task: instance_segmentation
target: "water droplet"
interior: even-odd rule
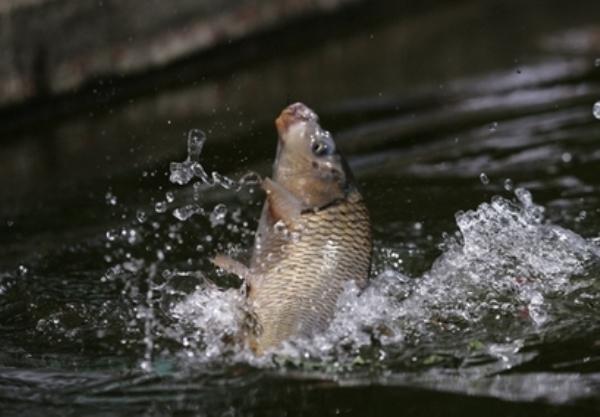
[[[152,364],[150,360],[143,360],[140,364],[141,371],[148,372],[152,371]]]
[[[483,172],[482,172],[479,177],[480,180],[483,185],[487,185],[491,182],[490,181],[487,175]]]
[[[224,204],[220,203],[219,202],[213,209],[210,215],[209,219],[211,223],[211,226],[214,227],[218,225],[223,225],[225,222],[225,220],[227,212],[227,208]]]
[[[191,129],[188,133],[188,159],[191,161],[197,161],[201,153],[206,137],[205,133],[199,129]]]
[[[581,210],[575,218],[574,220],[577,222],[581,222],[585,220],[587,216],[587,212],[585,210]]]
[[[514,189],[514,185],[512,180],[510,178],[506,178],[504,182],[504,188],[505,190],[510,192]]]
[[[136,215],[136,217],[139,223],[144,223],[147,219],[147,215],[145,211],[141,210],[137,210]]]
[[[112,242],[113,241],[117,239],[118,234],[116,231],[112,230],[108,230],[105,234],[107,240]]]
[[[155,204],[155,211],[158,213],[162,213],[166,212],[167,208],[167,205],[165,201],[160,201]]]
[[[189,161],[183,162],[170,162],[170,175],[169,179],[172,183],[180,185],[185,185],[193,178],[194,174],[191,168],[191,165]]]
[[[127,232],[127,240],[130,245],[132,245],[136,244],[139,240],[139,236],[136,230],[134,229],[129,229]]]
[[[527,189],[518,187],[520,188],[515,189],[515,195],[517,198],[525,208],[532,206],[533,202],[533,200],[531,194]]]
[[[228,177],[223,175],[216,172],[212,172],[213,184],[215,185],[219,185],[224,188],[227,189],[231,189],[235,187],[236,186],[236,182]]]
[[[286,225],[282,220],[278,220],[273,226],[274,231],[279,234],[285,234],[288,230]]]
[[[249,172],[244,175],[243,175],[239,181],[239,185],[240,187],[244,186],[257,185],[261,183],[261,178],[259,174],[254,172]]]
[[[185,221],[194,215],[198,213],[202,213],[202,209],[198,205],[192,204],[181,207],[177,208],[173,211],[173,216],[177,218],[177,219],[181,221]]]
[[[600,120],[600,101],[597,101],[593,106],[593,114],[595,118]]]
[[[107,204],[110,205],[115,206],[117,203],[117,197],[114,195],[113,195],[110,191],[106,193],[105,198]]]

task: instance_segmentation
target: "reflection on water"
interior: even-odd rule
[[[21,415],[25,403],[32,415],[61,415],[67,409],[79,415],[161,414],[280,415],[293,403],[300,414],[384,414],[400,409],[417,409],[416,414],[434,415],[446,412],[543,415],[547,413],[585,415],[597,411],[600,388],[600,293],[599,124],[592,111],[600,96],[598,52],[594,43],[566,53],[550,40],[587,19],[574,12],[552,15],[524,34],[519,28],[540,10],[527,7],[510,22],[496,20],[487,31],[477,17],[481,7],[466,1],[459,6],[380,25],[282,59],[236,72],[234,76],[134,100],[120,107],[81,116],[68,122],[15,134],[1,152],[0,257],[0,401],[6,415]],[[255,359],[236,339],[246,313],[237,278],[218,274],[206,259],[213,253],[227,251],[244,256],[251,243],[262,201],[256,180],[269,172],[275,145],[272,120],[289,94],[323,110],[322,121],[349,155],[374,219],[376,246],[371,285],[362,293],[350,285],[341,298],[330,330],[309,340],[293,340],[267,358]],[[208,139],[194,135],[185,160],[185,132],[201,126]],[[439,39],[440,30],[471,22],[478,24]],[[497,25],[508,31],[515,48],[495,36]],[[341,77],[352,63],[359,81]]]

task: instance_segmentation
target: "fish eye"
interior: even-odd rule
[[[311,149],[313,153],[317,156],[322,156],[331,154],[332,150],[332,148],[325,142],[321,140],[315,140],[311,145]]]

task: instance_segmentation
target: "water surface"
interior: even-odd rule
[[[456,6],[375,22],[350,34],[215,78],[145,96],[55,122],[6,133],[0,156],[0,402],[6,415],[148,415],[383,415],[392,414],[593,415],[600,410],[600,204],[600,122],[592,114],[593,103],[600,99],[599,30],[592,10],[568,11],[535,1],[516,14],[500,3],[490,7],[462,1]],[[244,310],[237,278],[217,273],[206,259],[221,250],[247,256],[263,197],[249,176],[240,188],[222,177],[216,186],[195,178],[184,186],[169,181],[171,163],[186,159],[188,130],[202,128],[207,138],[197,159],[209,174],[213,171],[237,181],[250,171],[268,176],[276,142],[273,119],[289,99],[302,100],[315,109],[349,159],[371,211],[375,236],[375,255],[370,287],[362,294],[349,285],[340,301],[331,330],[310,340],[294,340],[268,358],[258,359],[233,342]]]

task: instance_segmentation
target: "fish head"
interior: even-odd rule
[[[306,206],[312,208],[322,207],[334,201],[345,197],[352,182],[351,174],[344,159],[337,149],[331,134],[320,126],[317,114],[302,103],[295,103],[284,109],[275,122],[279,137],[277,153],[273,171],[273,178],[290,192]]]

